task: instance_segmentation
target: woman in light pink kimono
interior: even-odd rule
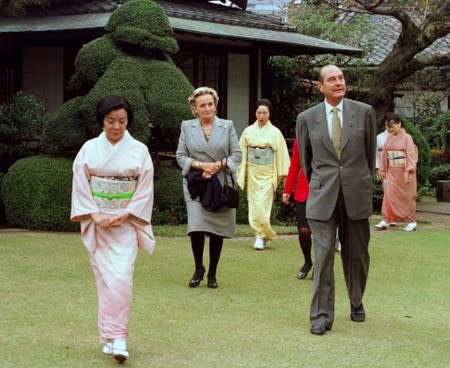
[[[408,222],[402,230],[409,231],[414,231],[416,228],[416,192],[417,188],[416,177],[416,169],[418,158],[417,148],[414,143],[412,137],[405,131],[400,116],[392,114],[387,124],[389,135],[386,141],[382,152],[380,164],[380,176],[381,180],[385,180],[384,194],[382,208],[383,220],[374,227],[378,230],[385,230],[395,222]]]
[[[147,147],[129,134],[126,128],[133,122],[133,113],[127,101],[122,96],[106,96],[97,105],[97,122],[103,127],[103,131],[98,137],[85,142],[75,159],[73,166],[73,179],[71,220],[81,222],[81,232],[82,240],[88,251],[90,263],[94,273],[98,297],[98,324],[100,339],[104,343],[103,352],[122,362],[129,357],[126,344],[132,297],[132,287],[134,268],[138,247],[150,254],[154,251],[155,241],[151,224],[151,218],[153,203],[153,165]]]

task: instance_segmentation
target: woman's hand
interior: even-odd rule
[[[386,179],[386,173],[384,171],[380,170],[379,174],[379,178],[382,182],[383,181]]]
[[[203,162],[201,165],[203,172],[202,177],[205,179],[209,179],[219,171],[222,169],[222,165],[221,161],[217,161],[215,162]]]
[[[108,216],[104,214],[98,213],[93,213],[92,212],[91,217],[95,224],[99,226],[99,227],[106,228],[110,226],[111,218]]]
[[[283,204],[288,205],[289,203],[290,194],[286,193],[283,193],[282,196],[282,200]]]
[[[130,214],[127,212],[124,213],[115,217],[111,218],[110,226],[113,227],[117,227],[123,224],[129,218]]]

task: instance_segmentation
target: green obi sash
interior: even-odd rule
[[[91,192],[94,199],[100,209],[115,209],[126,208],[129,202],[132,198],[135,192],[137,184],[137,180],[135,178],[115,177],[107,177],[109,178],[95,176],[91,176],[90,181]]]

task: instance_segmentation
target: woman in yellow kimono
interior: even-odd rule
[[[270,221],[273,198],[275,192],[282,178],[287,175],[290,163],[290,159],[286,143],[280,130],[273,125],[270,121],[272,106],[270,101],[266,99],[259,99],[256,104],[256,121],[244,130],[240,139],[240,146],[242,153],[242,161],[238,171],[238,184],[243,190],[247,185],[247,195],[249,210],[249,223],[255,233],[256,238],[253,247],[258,250],[262,250],[269,245],[271,239],[276,239],[277,235],[271,226]]]

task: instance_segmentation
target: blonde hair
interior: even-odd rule
[[[197,115],[195,111],[195,108],[196,98],[200,96],[210,94],[213,98],[214,104],[217,106],[219,99],[217,92],[212,88],[208,87],[198,87],[198,88],[194,90],[190,96],[188,98],[188,102],[193,115],[196,117]]]

